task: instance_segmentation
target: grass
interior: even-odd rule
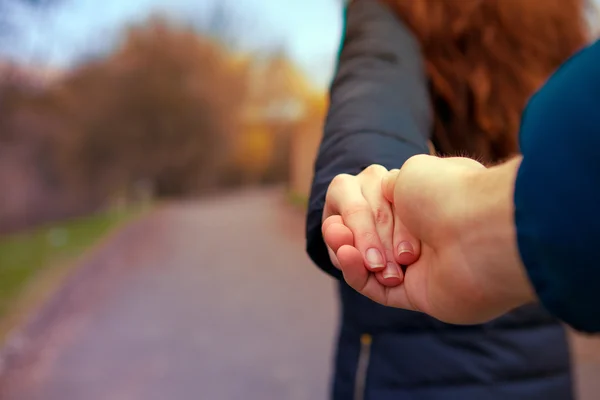
[[[121,224],[136,215],[136,211],[122,210],[108,212],[83,218],[66,221],[11,235],[0,236],[0,343],[13,327],[21,323],[31,309],[48,297],[63,281],[73,267],[72,261],[100,239]]]
[[[302,209],[306,209],[308,206],[308,198],[305,196],[296,192],[292,191],[288,191],[287,194],[287,199],[290,204],[295,207]]]

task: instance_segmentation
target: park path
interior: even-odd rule
[[[303,215],[286,205],[280,192],[266,190],[202,201],[169,205],[117,232],[82,265],[81,270],[30,327],[25,339],[19,340],[14,351],[0,385],[0,400],[74,400],[259,399],[314,400],[327,398],[330,362],[337,318],[333,282],[311,265],[303,250]]]
[[[280,190],[246,192],[202,201],[167,205],[115,233],[91,252],[71,279],[10,344],[4,353],[4,366],[0,365],[0,400],[276,400],[326,400],[337,314],[333,282],[310,264],[303,250],[303,214],[286,205]],[[573,349],[578,362],[576,369],[583,400],[600,399],[600,345],[598,339],[586,340],[578,338]]]

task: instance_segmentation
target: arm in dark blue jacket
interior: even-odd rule
[[[430,152],[427,143],[430,133],[432,121],[427,83],[418,43],[411,33],[392,13],[387,7],[374,0],[352,2],[347,9],[346,30],[335,77],[330,90],[330,106],[316,163],[307,219],[307,252],[316,264],[331,275],[341,278],[341,274],[331,263],[321,233],[322,216],[327,188],[334,177],[340,173],[356,174],[371,164],[380,164],[389,169],[398,168],[411,156]]]
[[[600,333],[600,212],[600,40],[573,57],[556,72],[530,102],[523,117],[521,132],[521,146],[524,157],[517,175],[514,198],[518,246],[530,279],[541,301],[549,311],[576,329]]]

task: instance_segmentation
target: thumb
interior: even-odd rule
[[[393,169],[388,171],[386,175],[383,177],[381,185],[382,185],[381,189],[383,194],[387,201],[393,204],[395,184],[400,170],[398,169]]]

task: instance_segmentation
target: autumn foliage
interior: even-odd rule
[[[0,165],[2,165],[2,150],[10,142],[20,142],[24,148],[38,149],[12,161],[25,165],[35,161],[31,181],[49,192],[61,194],[57,203],[74,210],[73,204],[83,204],[82,210],[102,206],[119,196],[130,198],[142,181],[156,196],[165,197],[198,195],[233,185],[258,184],[288,180],[290,138],[301,133],[308,121],[322,118],[324,106],[320,101],[322,94],[312,89],[292,63],[281,55],[262,57],[233,53],[212,40],[197,34],[194,30],[179,27],[159,18],[153,18],[143,24],[131,27],[125,34],[122,43],[112,54],[83,64],[42,90],[25,90],[6,86],[0,89]],[[0,173],[0,185],[9,185],[4,182]]]

